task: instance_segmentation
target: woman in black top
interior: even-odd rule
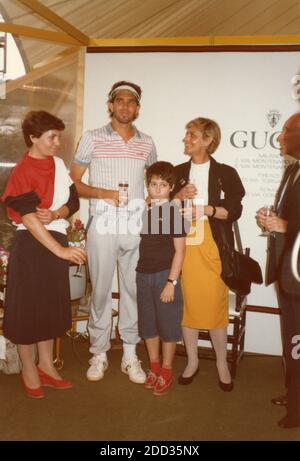
[[[186,127],[186,134],[183,141],[185,146],[185,153],[191,157],[189,161],[176,167],[177,177],[173,195],[181,200],[193,199],[193,227],[191,232],[195,231],[197,240],[188,237],[185,259],[182,272],[182,280],[184,300],[183,335],[188,358],[188,363],[182,375],[179,379],[179,384],[189,384],[198,370],[198,353],[197,349],[199,329],[209,330],[216,354],[220,388],[231,391],[233,386],[226,358],[228,314],[228,289],[221,278],[221,263],[219,251],[222,245],[220,226],[224,228],[228,241],[233,247],[234,241],[231,223],[240,217],[242,210],[241,200],[245,192],[239,176],[235,169],[227,165],[216,162],[212,157],[220,142],[221,136],[219,125],[212,120],[204,118],[198,118],[189,122]]]

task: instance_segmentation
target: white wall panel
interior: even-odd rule
[[[143,89],[140,116],[136,123],[138,128],[153,136],[157,146],[159,159],[177,164],[188,160],[183,154],[183,140],[185,124],[194,117],[203,116],[215,119],[222,129],[222,141],[215,155],[216,159],[236,167],[243,181],[247,194],[244,200],[244,211],[240,223],[243,244],[250,247],[252,256],[265,266],[266,238],[260,237],[260,231],[255,222],[255,212],[259,207],[272,202],[283,171],[283,161],[279,153],[276,137],[286,119],[299,109],[299,102],[292,95],[295,88],[292,83],[292,77],[299,73],[300,52],[240,52],[196,53],[115,53],[86,54],[86,65],[84,117],[84,129],[91,129],[106,124],[108,120],[106,104],[108,92],[114,82],[121,80],[128,80],[138,83]],[[252,313],[248,318],[246,347],[248,351],[281,354],[278,325],[279,317],[273,315]],[[278,307],[274,287],[255,286],[248,298],[248,304],[261,306]],[[272,128],[266,116],[270,111],[278,112],[279,120]],[[83,203],[83,216],[87,216],[87,205]]]

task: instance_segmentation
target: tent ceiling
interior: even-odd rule
[[[63,34],[70,33],[66,29],[62,29],[57,21],[45,18],[33,11],[34,5],[46,6],[54,13],[89,38],[105,39],[136,38],[210,36],[243,36],[248,35],[255,36],[266,35],[299,34],[300,28],[300,2],[296,0],[157,0],[42,0],[29,2],[25,0],[0,0],[0,10],[7,23],[34,28],[41,30]],[[46,59],[60,52],[62,46],[70,46],[71,44],[59,45],[49,41],[39,40],[37,47],[37,41],[20,36],[19,37],[25,57],[30,68],[40,62],[41,58]]]

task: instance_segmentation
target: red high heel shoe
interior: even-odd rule
[[[29,388],[25,383],[22,373],[21,372],[20,378],[26,393],[28,397],[39,399],[37,398],[44,398],[45,396],[42,388],[41,387],[41,386],[37,388]]]
[[[42,386],[50,387],[58,389],[68,389],[73,387],[73,385],[69,380],[59,379],[54,378],[47,374],[42,370],[38,367],[37,368],[38,372]]]

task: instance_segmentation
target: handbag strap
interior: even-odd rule
[[[233,225],[234,235],[238,251],[239,251],[239,253],[243,254],[243,249],[241,239],[238,222],[234,220]],[[220,225],[220,231],[223,243],[224,246],[229,247],[229,245],[225,230],[223,225],[222,221],[219,221]]]
[[[238,251],[243,254],[243,250],[240,233],[239,228],[238,221],[234,221],[233,223],[233,227],[234,235]],[[220,222],[220,230],[223,243],[225,246],[229,247],[229,245],[224,227],[222,221],[218,221]],[[221,164],[218,164],[218,170],[219,176],[218,180],[217,180],[221,188],[222,189],[223,189],[222,184],[222,179],[221,177],[222,173],[222,169]]]
[[[222,221],[219,221],[219,226],[222,239],[223,245],[223,246],[228,247],[229,247],[229,245],[226,234]]]
[[[238,222],[239,221],[234,221],[233,224],[234,234],[238,251],[243,254],[243,248],[240,233]]]

